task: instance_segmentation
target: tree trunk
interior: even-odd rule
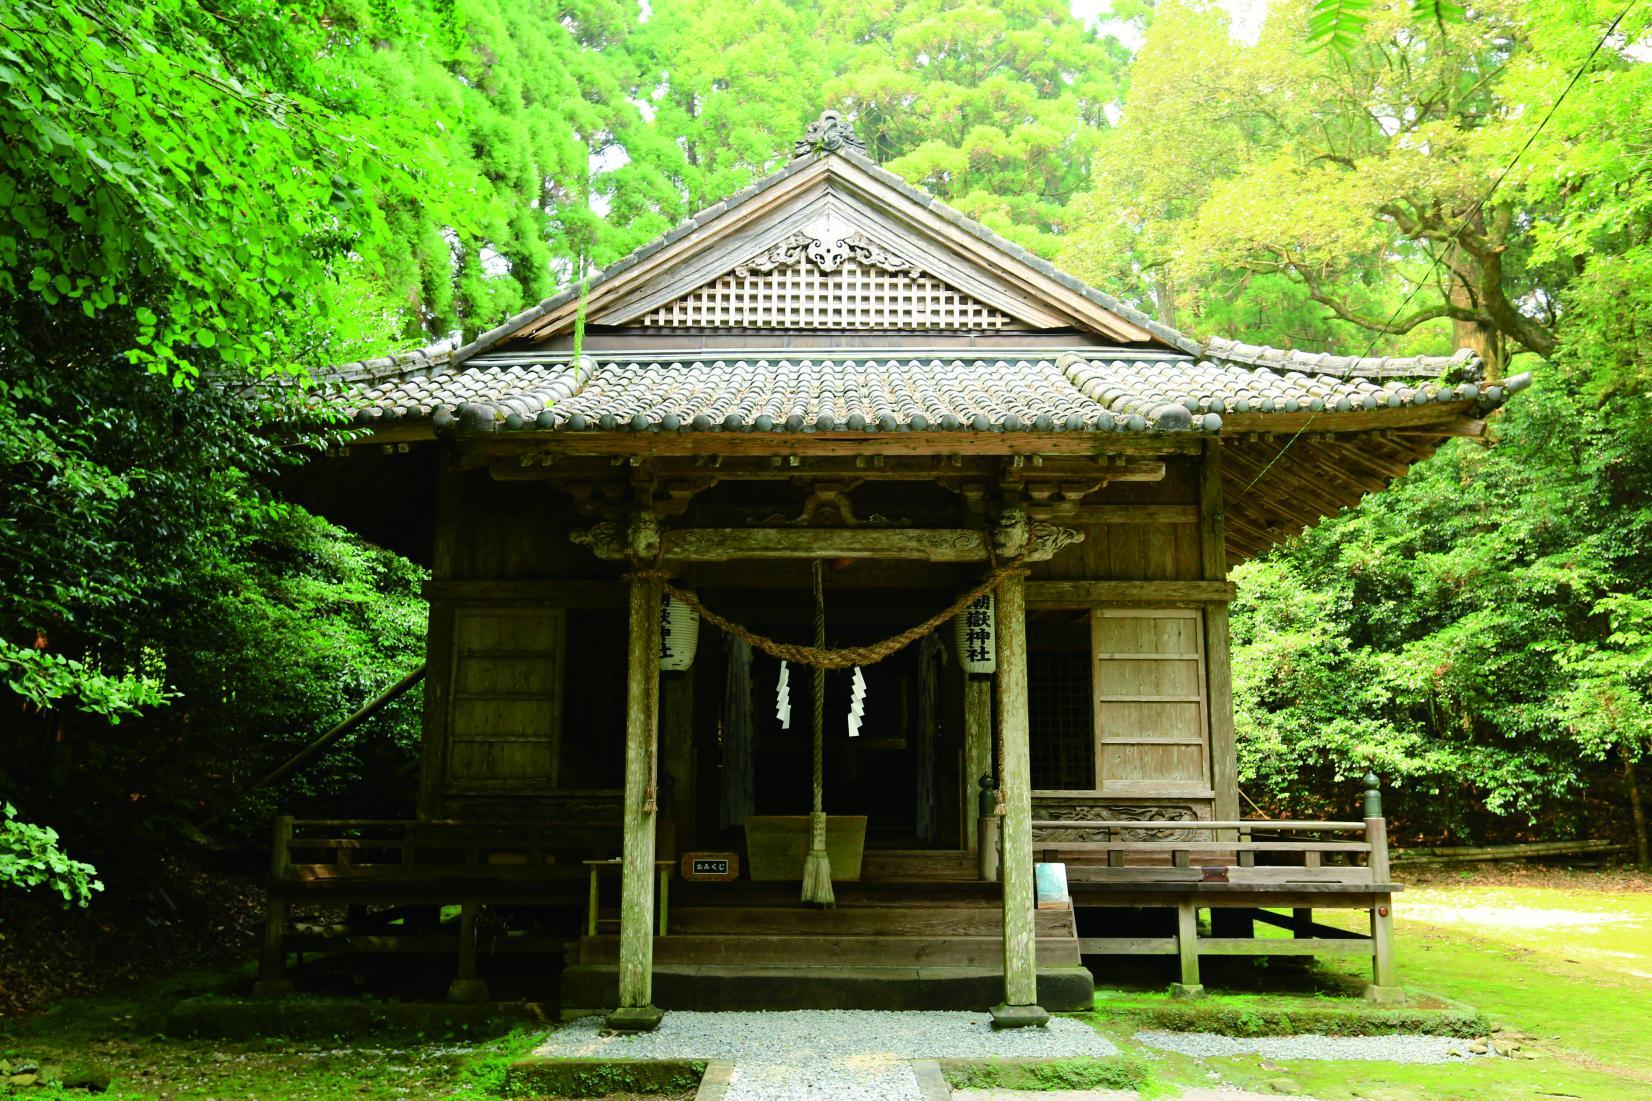
[[[1628,793],[1637,849],[1637,863],[1644,867],[1652,864],[1652,856],[1649,856],[1649,842],[1646,815],[1636,775],[1636,757],[1626,745],[1619,748],[1624,764],[1624,776]]]
[[[1452,319],[1453,348],[1468,348],[1478,356],[1484,365],[1484,375],[1487,381],[1497,381],[1503,377],[1508,356],[1507,350],[1508,338],[1493,324],[1486,320]],[[1479,268],[1475,258],[1460,249],[1453,248],[1451,252],[1451,272],[1449,276],[1449,299],[1452,305],[1468,309],[1477,309],[1479,305],[1462,272],[1462,267]]]

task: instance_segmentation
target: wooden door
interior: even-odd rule
[[[495,608],[456,608],[447,771],[448,794],[536,794],[556,788],[559,776],[565,612],[562,608],[503,609]]]
[[[1208,736],[1203,613],[1197,609],[1099,608],[1092,615],[1095,703],[1097,788],[1103,795],[1127,797],[1161,796],[1208,799],[1211,794]]]

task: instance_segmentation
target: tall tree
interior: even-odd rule
[[[1097,188],[1090,207],[1093,228],[1071,244],[1072,253],[1102,264],[1121,233],[1138,232],[1145,241],[1137,279],[1197,312],[1199,296],[1180,288],[1221,284],[1225,270],[1287,276],[1329,318],[1351,325],[1377,344],[1449,323],[1454,344],[1476,348],[1494,377],[1518,351],[1555,352],[1559,303],[1576,269],[1538,246],[1546,227],[1564,214],[1556,190],[1521,186],[1530,170],[1562,159],[1563,130],[1547,135],[1526,153],[1526,167],[1493,193],[1495,184],[1581,66],[1591,80],[1643,82],[1620,47],[1589,56],[1618,7],[1586,0],[1546,8],[1510,0],[1478,6],[1462,21],[1418,22],[1404,3],[1374,5],[1355,45],[1342,52],[1303,50],[1304,3],[1273,4],[1257,44],[1239,45],[1222,33],[1219,17],[1175,4],[1162,6],[1150,28],[1116,138],[1103,144],[1096,169],[1098,179],[1138,185]]]

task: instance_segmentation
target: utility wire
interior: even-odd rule
[[[1566,85],[1537,126],[1487,190],[1469,209],[1450,236],[1454,240],[1481,211],[1542,132],[1581,77],[1639,0],[1631,0],[1614,19],[1581,64],[1572,74]],[[1320,413],[1314,412],[1234,499],[1242,499],[1268,472],[1312,424]],[[1442,261],[1443,249],[1434,256],[1428,269],[1382,327],[1387,330],[1424,286],[1428,284]],[[1379,330],[1359,358],[1369,357],[1382,337],[1390,334]]]

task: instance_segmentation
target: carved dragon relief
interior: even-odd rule
[[[798,230],[777,242],[762,252],[731,269],[737,277],[747,278],[754,273],[764,274],[807,262],[827,274],[837,270],[850,256],[863,265],[914,279],[924,274],[917,265],[888,248],[873,241],[858,231],[828,242]]]
[[[1034,816],[1049,821],[1086,821],[1103,820],[1133,822],[1184,822],[1199,821],[1199,816],[1191,806],[1176,804],[1149,805],[1135,804],[1039,804]],[[1040,831],[1038,842],[1103,842],[1111,840],[1128,841],[1208,841],[1208,835],[1201,831],[1165,830],[1142,826],[1115,830],[1101,829],[1049,829]]]

